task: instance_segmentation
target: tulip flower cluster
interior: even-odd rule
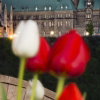
[[[22,21],[17,28],[15,32],[15,37],[12,42],[12,47],[13,53],[21,58],[25,58],[25,63],[22,59],[21,61],[20,70],[23,70],[19,72],[19,81],[20,81],[18,86],[21,87],[23,77],[24,69],[23,65],[24,67],[25,65],[25,69],[30,71],[34,73],[34,75],[33,82],[28,82],[30,83],[30,87],[28,89],[30,96],[30,92],[29,89],[32,87],[30,100],[33,100],[35,97],[35,91],[36,89],[37,91],[36,95],[39,94],[40,94],[42,95],[37,97],[39,100],[43,98],[44,93],[45,92],[38,92],[39,87],[38,89],[38,87],[39,81],[37,81],[38,77],[38,74],[46,72],[48,72],[52,75],[56,76],[58,79],[57,91],[55,100],[83,100],[83,98],[75,83],[68,84],[63,91],[64,81],[67,78],[72,78],[78,76],[80,76],[85,70],[86,65],[89,60],[90,56],[89,54],[89,50],[87,46],[79,34],[74,30],[69,31],[69,33],[67,33],[64,35],[58,38],[50,48],[47,42],[43,37],[39,37],[39,33],[38,28],[36,22],[30,20],[26,22],[24,22]],[[18,96],[17,100],[20,100],[20,97],[21,92],[19,92],[20,91],[20,87],[18,90],[18,91],[20,94],[16,95]],[[40,87],[41,91],[43,91],[43,87],[41,90],[41,84]],[[40,93],[43,93],[43,96],[42,94]]]

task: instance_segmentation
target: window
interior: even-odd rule
[[[45,15],[41,15],[41,19],[46,19],[48,17]]]
[[[35,8],[36,12],[38,9],[36,6]]]
[[[39,15],[36,15],[36,19],[39,19]]]
[[[86,14],[86,18],[89,19],[91,18],[91,14]]]
[[[49,27],[53,27],[54,26],[54,22],[49,22]]]
[[[57,17],[59,18],[60,16],[58,13]]]
[[[52,15],[49,15],[48,18],[50,19],[54,18],[54,17],[53,13]]]
[[[46,15],[44,15],[44,18],[46,18]]]
[[[52,26],[54,26],[54,22],[52,22]]]
[[[51,27],[51,22],[49,22],[49,26]]]
[[[49,7],[49,10],[51,10],[51,7]]]
[[[57,17],[58,18],[62,18],[62,14],[58,14]]]
[[[68,15],[67,13],[65,17],[67,18],[70,18],[71,15],[68,13]]]
[[[44,30],[42,33],[44,37],[46,33],[45,32]]]
[[[87,9],[86,12],[87,13],[91,13],[91,9]]]
[[[89,2],[88,0],[87,5],[89,5],[90,7],[91,3],[90,0]]]
[[[20,14],[18,17],[19,21],[21,18]]]
[[[62,18],[62,14],[60,14],[60,18]]]
[[[68,22],[68,27],[70,27],[70,22]]]
[[[63,9],[63,5],[61,5],[61,9]]]
[[[60,23],[60,26],[63,26],[62,20]]]
[[[44,27],[46,27],[46,22],[44,22]]]
[[[68,8],[66,4],[65,9],[67,9]]]
[[[23,21],[24,17],[24,16],[22,15],[20,16]]]
[[[44,10],[47,10],[47,7],[44,7]]]
[[[59,36],[61,36],[61,32],[59,32]]]
[[[60,23],[59,21],[57,26],[60,27],[61,26],[62,28],[63,24],[61,20]]]
[[[31,19],[31,17],[32,16],[28,15],[26,17],[27,21],[29,19]]]
[[[68,21],[66,21],[66,27],[70,27],[70,22]]]
[[[34,14],[33,19],[36,19],[36,15],[35,16]]]
[[[46,22],[42,22],[41,26],[42,28],[46,27]]]
[[[57,26],[59,27],[60,26],[60,22],[59,21]]]

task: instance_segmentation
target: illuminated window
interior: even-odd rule
[[[58,22],[57,26],[59,27],[60,26],[60,22]]]
[[[89,2],[88,0],[87,5],[89,5],[90,7],[91,3],[90,0]]]
[[[58,14],[57,17],[58,18],[62,18],[62,14]]]
[[[61,36],[61,32],[59,32],[59,36]]]
[[[66,21],[66,27],[70,27],[70,22],[68,21]]]
[[[86,18],[90,19],[91,18],[91,14],[86,14]]]
[[[36,12],[38,9],[36,6],[35,8]]]
[[[44,22],[44,27],[46,27],[46,22]]]
[[[67,9],[68,8],[66,4],[65,9]]]
[[[63,9],[63,5],[61,5],[61,9]]]
[[[71,16],[69,13],[68,14],[67,13],[65,17],[68,18]]]
[[[60,24],[62,27],[63,24],[61,20]]]
[[[51,22],[49,22],[49,26],[51,27]]]
[[[68,26],[68,22],[66,20],[66,26]]]
[[[60,14],[58,14],[57,16],[59,19],[60,15]]]
[[[49,7],[49,10],[51,10],[51,7]]]
[[[46,15],[44,15],[44,18],[46,18]]]
[[[60,14],[60,18],[62,18],[62,14]]]
[[[54,26],[54,22],[52,22],[52,26]]]
[[[44,7],[44,10],[47,10],[47,7]]]

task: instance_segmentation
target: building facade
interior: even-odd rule
[[[2,37],[4,32],[8,33],[7,34],[7,36],[12,35],[14,32],[16,27],[21,20],[26,20],[24,21],[31,19],[36,21],[39,27],[40,35],[46,37],[52,36],[57,37],[58,37],[69,31],[69,29],[76,29],[80,34],[81,35],[86,35],[86,24],[91,20],[93,21],[94,29],[94,34],[96,35],[100,33],[100,0],[0,0],[0,12],[3,17],[2,20],[0,20],[2,31],[0,34],[1,38]]]

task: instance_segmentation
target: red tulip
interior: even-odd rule
[[[39,50],[36,56],[32,58],[28,58],[26,61],[26,69],[33,72],[45,72],[46,70],[46,65],[47,57],[49,50],[49,46],[45,39],[42,37],[40,37],[40,45]]]
[[[83,100],[83,98],[78,88],[75,83],[70,83],[72,84],[68,84],[64,89],[58,100]]]
[[[79,37],[81,36],[77,34],[75,30],[71,30],[70,32],[64,35],[57,39],[51,48],[49,53],[47,66],[49,71],[54,73],[58,75],[64,74],[64,75],[68,74],[66,75],[72,77],[74,76],[78,76],[84,72],[85,68],[86,65],[89,59],[89,50],[88,48],[81,37]]]

